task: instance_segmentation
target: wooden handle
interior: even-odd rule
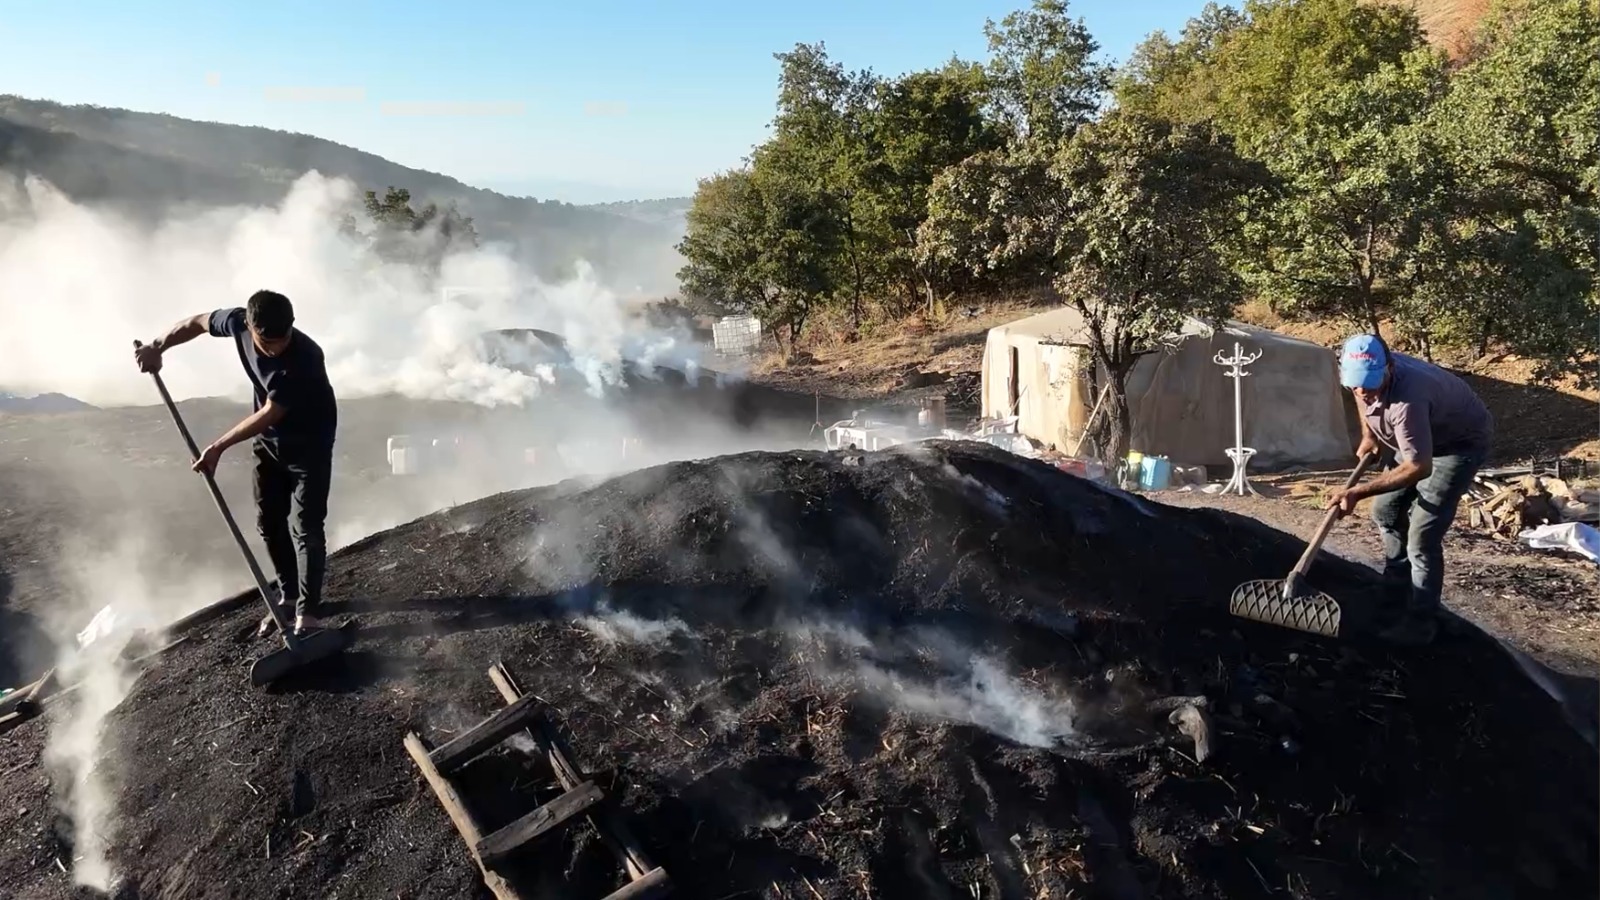
[[[1329,509],[1292,572],[1294,576],[1304,576],[1331,529],[1339,513],[1338,506]],[[1360,460],[1344,484],[1346,491],[1354,486],[1372,462],[1377,459],[1377,454],[1369,454]]]
[[[262,598],[276,622],[287,645],[292,649],[298,649],[298,639],[294,637],[284,614],[277,604],[273,602],[273,595],[264,574],[234,518],[212,474],[208,472],[202,472],[215,504],[225,521],[252,574]],[[199,460],[201,452],[188,429],[158,372],[150,372],[162,398],[185,442],[191,454],[192,460]],[[136,339],[132,342],[136,349],[142,347],[142,342]]]

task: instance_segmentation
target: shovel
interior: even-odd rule
[[[274,602],[276,593],[270,586],[238,527],[211,473],[205,471],[204,476],[213,499],[247,563],[261,595],[277,625],[286,647],[257,659],[251,667],[250,675],[253,686],[261,686],[273,682],[301,668],[343,651],[349,645],[348,634],[341,629],[317,629],[302,635],[296,635],[280,604]],[[152,372],[152,377],[190,451],[192,459],[200,458],[200,451],[183,421],[158,372]],[[135,339],[134,345],[137,349],[143,344]]]
[[[1341,622],[1341,606],[1330,595],[1307,588],[1305,576],[1339,514],[1338,507],[1330,508],[1298,562],[1285,579],[1254,580],[1238,584],[1230,598],[1229,611],[1235,616],[1307,632],[1333,637],[1338,635]],[[1378,455],[1370,454],[1361,459],[1345,483],[1345,489],[1352,488]]]

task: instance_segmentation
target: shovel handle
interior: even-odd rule
[[[1305,575],[1338,516],[1340,510],[1336,506],[1329,509],[1293,570],[1290,577],[1291,581]],[[1377,454],[1370,453],[1360,459],[1343,486],[1346,490],[1353,487],[1373,461],[1377,460]]]
[[[290,647],[294,648],[296,644],[291,628],[279,606],[272,599],[273,595],[265,576],[249,547],[211,473],[202,471],[210,492],[252,574],[262,598],[278,625],[280,632]],[[190,452],[192,461],[200,459],[201,453],[170,395],[159,372],[150,372],[162,398]],[[136,349],[142,347],[142,342],[136,339],[132,342]]]

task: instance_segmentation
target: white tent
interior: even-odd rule
[[[1182,330],[1140,358],[1127,382],[1132,450],[1170,457],[1175,464],[1230,468],[1226,450],[1234,445],[1234,397],[1232,380],[1213,357],[1232,354],[1235,342],[1248,354],[1262,352],[1246,369],[1243,392],[1245,446],[1256,450],[1250,466],[1267,468],[1351,461],[1356,441],[1355,422],[1337,378],[1335,354],[1319,345],[1234,321],[1215,331],[1192,319]],[[1073,307],[1060,307],[989,330],[982,368],[982,413],[985,418],[1017,417],[1020,433],[1063,452],[1071,452],[1078,442],[1105,381],[1092,372],[1088,335],[1080,314]]]

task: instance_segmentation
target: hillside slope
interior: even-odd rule
[[[352,180],[362,189],[382,192],[390,185],[409,189],[417,202],[457,203],[486,239],[509,241],[526,259],[554,277],[570,273],[574,260],[584,258],[617,283],[657,292],[670,288],[678,263],[672,245],[679,231],[675,224],[551,201],[515,198],[473,187],[447,176],[401,165],[381,157],[314,136],[254,127],[195,121],[167,115],[81,105],[75,106],[0,94],[0,171],[19,176],[31,172],[48,179],[74,199],[105,204],[142,219],[157,218],[170,206],[271,203],[285,195],[293,181],[311,170]]]
[[[1464,51],[1480,23],[1490,11],[1492,0],[1391,0],[1411,6],[1416,10],[1421,25],[1430,42],[1454,55]]]

